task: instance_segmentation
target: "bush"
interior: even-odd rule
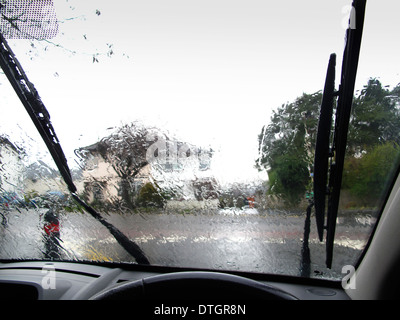
[[[137,198],[137,202],[138,206],[145,207],[155,207],[160,208],[164,207],[165,202],[165,198],[162,193],[159,187],[149,182],[150,183],[147,183],[140,189],[139,194]]]
[[[355,197],[361,206],[370,205],[377,205],[377,202],[385,191],[391,181],[388,181],[397,167],[393,167],[393,163],[399,163],[400,147],[396,144],[387,141],[387,143],[374,146],[361,157],[353,157],[348,159],[345,163],[343,174],[343,182],[342,187],[350,192],[350,194]]]

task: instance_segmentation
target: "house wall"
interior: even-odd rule
[[[66,193],[68,192],[67,189],[66,185],[60,176],[60,178],[59,178],[54,178],[48,179],[44,178],[35,180],[27,179],[25,179],[24,183],[26,192],[27,191],[36,191],[37,193],[42,195],[48,193],[46,192],[58,190],[63,191]]]
[[[119,187],[121,179],[111,165],[98,155],[94,155],[87,161],[86,166],[82,173],[82,180],[77,183],[79,191],[85,194],[88,202],[92,202],[98,200],[100,201],[110,199],[121,199],[119,192]],[[144,166],[135,179],[135,184],[133,187],[139,188],[144,184],[150,181],[149,174],[150,176],[150,170],[149,166]]]
[[[0,192],[13,192],[20,193],[24,188],[23,179],[24,181],[24,166],[17,151],[16,151],[6,143],[0,143]]]

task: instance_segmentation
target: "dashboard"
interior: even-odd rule
[[[339,282],[315,279],[310,279],[282,276],[273,276],[269,279],[263,279],[269,276],[254,274],[236,274],[219,272],[180,270],[161,267],[142,267],[138,265],[129,265],[117,266],[64,262],[27,261],[23,262],[0,263],[0,294],[2,299],[51,300],[86,300],[98,296],[103,292],[108,292],[116,288],[137,282],[141,283],[147,279],[173,279],[169,283],[165,283],[166,289],[174,293],[179,287],[173,278],[179,279],[187,288],[182,297],[192,298],[191,292],[198,290],[196,283],[203,284],[204,289],[215,290],[216,285],[220,288],[225,286],[225,283],[230,283],[230,288],[222,288],[230,292],[241,285],[264,288],[280,295],[282,299],[317,300],[346,300],[350,299]],[[251,297],[241,289],[237,296],[239,300],[247,299]],[[165,296],[166,301],[175,298],[172,294]],[[255,298],[264,299],[263,292]],[[223,283],[209,282],[210,279],[216,281],[226,281]],[[210,299],[210,295],[206,293],[204,299]],[[265,297],[268,301],[270,297],[266,293]],[[193,282],[193,275],[197,282]],[[158,286],[156,291],[160,292]],[[159,300],[164,298],[158,296]],[[129,298],[127,295],[122,298]]]

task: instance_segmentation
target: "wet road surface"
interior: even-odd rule
[[[260,214],[253,208],[252,211],[222,211],[212,214],[187,215],[177,214],[144,214],[122,215],[117,214],[103,215],[106,220],[122,231],[127,237],[139,245],[151,263],[155,265],[199,268],[299,275],[300,271],[302,241],[304,233],[304,216],[285,214]],[[82,260],[119,261],[135,263],[135,259],[121,247],[107,229],[87,213],[72,212],[59,214],[60,239],[56,251],[55,259],[66,260]],[[46,209],[22,209],[18,211],[12,210],[6,211],[7,223],[0,225],[0,259],[39,259],[48,258],[48,251],[52,244],[44,231],[44,215]],[[355,263],[367,239],[373,221],[369,217],[359,218],[338,219],[333,269],[329,270],[324,267],[325,256],[325,244],[318,241],[313,218],[310,236],[311,266],[311,276],[323,276],[333,278],[341,278],[341,270],[344,265]]]

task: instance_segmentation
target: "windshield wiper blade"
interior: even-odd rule
[[[329,141],[327,142],[326,134],[330,127],[319,130],[318,135],[324,135],[323,139],[327,144],[316,149],[314,168],[314,176],[317,175],[317,182],[314,181],[314,196],[316,216],[316,220],[319,238],[322,242],[323,236],[323,231],[325,228],[327,232],[326,239],[326,267],[331,268],[332,264],[335,233],[343,171],[348,131],[359,57],[365,14],[366,0],[353,0],[352,9],[350,16],[349,27],[346,31],[346,43],[343,58],[341,75],[335,119],[335,124],[333,136],[332,147],[329,150]],[[328,114],[333,106],[333,95],[337,95],[332,90],[334,84],[331,78],[327,76],[327,81],[326,85],[328,97],[327,109],[320,112]],[[328,202],[326,226],[325,223],[325,204],[326,198]],[[326,157],[328,148],[330,157]],[[328,179],[328,185],[324,184]]]
[[[2,34],[0,32],[0,65],[8,79],[28,113],[45,143],[73,198],[90,214],[98,221],[107,228],[121,246],[135,258],[138,263],[143,264],[151,264],[139,246],[124,235],[121,231],[101,217],[98,212],[83,201],[76,193],[77,189],[73,182],[70,170],[65,156],[50,120],[50,115],[43,103],[34,85],[30,82],[17,59]]]
[[[336,93],[335,92],[335,78],[336,54],[331,54],[329,61],[321,106],[316,140],[314,164],[314,176],[313,180],[314,188],[314,203],[317,229],[319,240],[323,242],[323,236],[325,224],[325,213],[326,197],[329,193],[328,184],[328,174],[329,160],[332,156],[332,152],[330,142],[331,136],[332,118]]]
[[[38,131],[43,139],[61,174],[68,187],[69,191],[73,193],[77,190],[72,180],[71,173],[68,166],[67,161],[61,147],[50,120],[50,116],[33,84],[28,79],[21,66],[2,34],[0,32],[0,65],[32,120]]]

